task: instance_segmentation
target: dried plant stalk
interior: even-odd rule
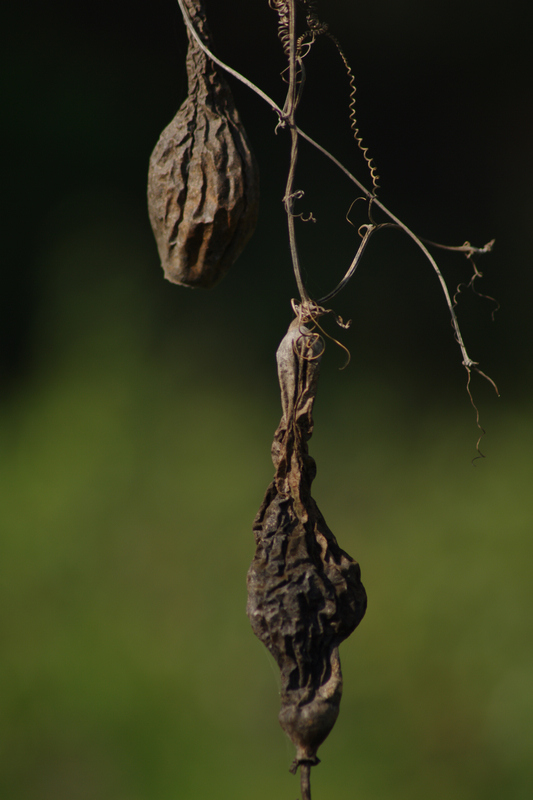
[[[163,131],[150,159],[148,186],[149,214],[166,278],[172,282],[191,287],[210,288],[220,280],[239,255],[253,232],[257,221],[259,196],[259,175],[257,165],[235,106],[229,86],[217,67],[188,32],[189,41],[187,57],[188,96],[172,121]],[[211,47],[212,43],[203,8],[203,0],[184,0],[187,10],[204,45]]]
[[[277,357],[283,412],[272,446],[272,456],[276,472],[253,525],[257,549],[248,574],[248,615],[254,632],[276,659],[282,674],[280,724],[296,746],[296,757],[291,768],[294,773],[299,765],[305,765],[304,777],[308,780],[308,768],[318,763],[317,750],[332,728],[338,715],[342,689],[342,678],[338,649],[339,644],[352,633],[363,617],[366,609],[366,594],[361,581],[359,564],[340,548],[311,495],[311,485],[316,473],[315,461],[308,453],[307,442],[313,431],[312,411],[317,387],[320,357],[323,349],[323,341],[295,318],[278,350]]]

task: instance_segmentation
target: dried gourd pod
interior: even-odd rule
[[[254,522],[256,552],[248,574],[248,599],[247,612],[254,632],[276,659],[281,671],[281,699],[280,724],[296,746],[296,755],[291,771],[304,766],[308,778],[309,767],[318,763],[317,750],[332,728],[338,715],[342,689],[342,679],[338,650],[339,644],[352,633],[366,612],[366,593],[361,582],[359,565],[340,548],[311,495],[311,485],[316,473],[315,461],[308,454],[307,442],[313,431],[312,415],[323,341],[295,319],[277,352],[283,412],[272,446],[272,455],[276,473]]]
[[[214,63],[206,55],[189,32],[187,60],[188,96],[172,121],[163,131],[150,159],[148,186],[149,215],[166,278],[172,282],[191,287],[210,288],[220,280],[241,252],[254,230],[258,216],[259,184],[258,169],[227,83]],[[206,45],[211,48],[211,40],[201,0],[184,0],[196,30]]]

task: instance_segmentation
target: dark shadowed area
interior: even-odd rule
[[[252,523],[273,473],[269,447],[281,413],[274,354],[291,318],[290,299],[296,296],[282,205],[290,142],[268,106],[232,78],[229,83],[262,172],[257,232],[221,284],[209,292],[184,289],[164,281],[146,210],[146,178],[150,151],[186,96],[185,31],[175,0],[30,3],[6,8],[1,75],[3,126],[0,466],[0,631],[0,796],[20,800],[238,800],[297,797],[299,781],[287,773],[294,751],[278,724],[278,668],[248,627],[245,578],[254,550]],[[530,30],[523,3],[450,2],[321,0],[319,11],[341,42],[355,74],[359,128],[381,175],[380,199],[420,236],[449,245],[497,243],[480,261],[480,291],[499,300],[501,308],[463,289],[457,312],[470,356],[499,384],[501,398],[476,374],[471,385],[486,433],[476,465],[477,418],[465,390],[466,376],[437,279],[412,242],[395,229],[376,234],[350,284],[331,306],[353,325],[345,332],[327,317],[325,329],[351,351],[351,363],[343,372],[344,352],[327,341],[309,450],[319,466],[313,494],[340,545],[361,564],[369,611],[358,629],[340,648],[345,687],[340,715],[312,773],[315,800],[526,800],[533,784],[532,476],[531,353],[533,129]],[[356,227],[365,221],[363,203],[348,211],[358,192],[327,160],[303,143],[295,186],[306,193],[298,209],[318,219],[297,227],[305,280],[313,297],[326,294],[344,274],[359,243]],[[284,62],[268,0],[208,0],[207,9],[219,56],[282,104]],[[323,38],[310,53],[299,124],[369,186],[368,173],[349,129],[347,76],[332,42]],[[435,252],[451,291],[471,278],[472,266],[463,255]]]

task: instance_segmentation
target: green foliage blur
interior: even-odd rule
[[[263,204],[257,233],[227,278],[211,293],[197,293],[164,283],[145,210],[145,180],[149,151],[183,98],[185,40],[174,1],[80,5],[58,1],[15,6],[5,13],[16,34],[6,44],[2,77],[7,118],[4,202],[0,456],[0,797],[12,800],[265,800],[298,796],[298,779],[287,773],[294,754],[277,722],[279,684],[275,664],[252,634],[245,613],[245,575],[254,551],[251,523],[273,473],[269,446],[280,415],[274,352],[291,318],[292,280],[282,207],[288,141],[273,134],[273,115],[237,85],[234,92],[262,170]],[[527,800],[533,789],[533,664],[531,332],[529,323],[531,176],[523,58],[525,34],[507,3],[505,19],[474,2],[433,4],[377,2],[370,9],[337,0],[322,10],[357,69],[361,123],[382,175],[382,200],[424,236],[453,244],[497,240],[495,252],[480,263],[486,292],[503,302],[493,324],[490,303],[462,292],[460,313],[469,352],[500,385],[501,399],[476,375],[472,388],[487,433],[479,445],[486,457],[472,462],[479,433],[443,298],[423,261],[395,231],[377,244],[334,309],[354,322],[348,333],[326,321],[328,332],[348,346],[353,360],[343,372],[344,353],[331,341],[327,344],[310,448],[318,467],[314,496],[341,545],[360,562],[370,605],[361,626],[340,649],[345,684],[341,715],[311,776],[315,800]],[[354,192],[303,148],[299,178],[318,223],[300,230],[306,277],[314,293],[326,292],[345,270],[358,237],[344,219]],[[281,99],[275,15],[238,0],[209,5],[221,55]],[[346,129],[344,80],[331,50],[321,44],[309,66],[309,94],[317,99],[301,109],[308,130],[334,149],[338,129],[340,154],[365,174]],[[472,273],[468,260],[441,259],[452,286]],[[492,102],[506,119],[506,143],[485,123]],[[509,196],[520,198],[509,222]]]

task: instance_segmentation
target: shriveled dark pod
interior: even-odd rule
[[[257,221],[259,196],[259,177],[257,165],[235,106],[229,86],[217,67],[206,55],[189,32],[187,60],[188,96],[172,121],[163,131],[150,159],[148,186],[149,215],[166,278],[175,283],[191,287],[210,288],[220,280],[239,255],[253,232]],[[206,47],[213,47],[203,8],[203,0],[183,0],[195,27]]]
[[[277,352],[283,414],[272,444],[272,457],[276,471],[254,523],[254,533],[257,547],[248,575],[248,615],[254,632],[276,659],[281,672],[281,699],[280,724],[296,746],[296,757],[290,771],[303,767],[302,787],[308,779],[309,767],[318,763],[317,750],[331,730],[339,713],[342,685],[338,646],[358,625],[366,612],[366,594],[361,581],[359,564],[340,548],[311,495],[311,485],[316,473],[315,460],[309,456],[307,444],[313,429],[312,411],[315,397],[323,342],[296,319],[292,323]]]

